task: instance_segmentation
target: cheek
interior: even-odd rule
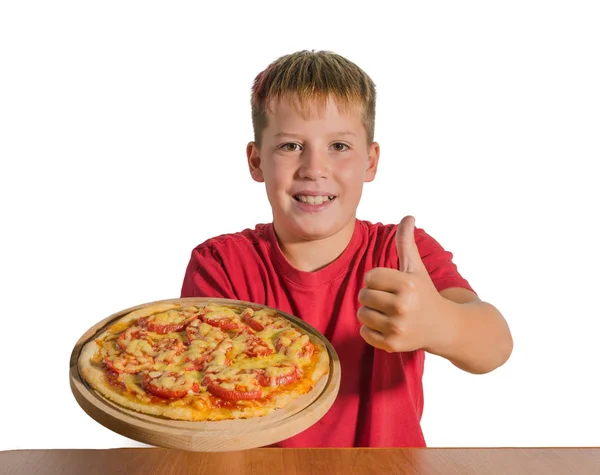
[[[288,164],[281,164],[271,164],[268,169],[268,177],[271,182],[276,186],[285,186],[289,182],[293,181],[294,172],[293,168]]]
[[[356,165],[343,167],[336,172],[337,180],[346,189],[346,193],[353,194],[360,194],[365,177],[365,170]]]
[[[293,170],[288,166],[282,166],[282,164],[270,164],[263,172],[268,192],[274,195],[286,192],[290,184],[293,180]]]

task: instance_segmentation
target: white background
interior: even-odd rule
[[[507,364],[488,375],[469,375],[434,355],[426,358],[424,430],[429,446],[600,446],[598,270],[600,266],[597,162],[600,158],[600,13],[596,1],[370,2],[225,2],[219,7],[192,2],[4,2],[0,8],[0,113],[1,203],[0,290],[3,304],[0,352],[1,449],[38,448],[98,448],[142,445],[101,427],[79,408],[68,387],[68,360],[74,344],[89,327],[117,311],[145,302],[179,296],[182,279],[192,248],[211,236],[238,231],[272,219],[263,186],[250,180],[245,161],[245,145],[251,140],[250,89],[254,77],[278,56],[302,49],[330,49],[357,63],[375,80],[378,96],[376,139],[382,147],[378,178],[366,187],[357,217],[374,222],[397,222],[408,213],[454,255],[460,270],[483,299],[495,304],[507,318],[514,336],[514,353]]]

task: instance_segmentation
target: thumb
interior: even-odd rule
[[[397,228],[395,239],[399,261],[399,271],[413,273],[418,271],[424,267],[414,238],[414,230],[415,218],[411,216],[407,216],[402,219]]]

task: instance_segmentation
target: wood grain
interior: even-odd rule
[[[339,358],[333,346],[314,328],[298,318],[277,309],[278,313],[324,344],[329,354],[330,365],[329,374],[322,378],[313,390],[297,399],[287,406],[264,417],[243,420],[210,422],[199,422],[177,421],[139,413],[120,406],[106,399],[90,387],[81,377],[78,366],[78,360],[83,347],[106,329],[110,324],[133,311],[149,306],[164,303],[178,303],[184,305],[203,305],[211,303],[236,307],[241,310],[249,306],[257,310],[270,307],[237,300],[205,298],[180,298],[142,304],[116,313],[98,323],[84,333],[75,346],[70,356],[70,388],[77,402],[88,415],[104,426],[122,435],[141,442],[161,447],[197,451],[222,451],[241,450],[266,446],[291,437],[313,425],[327,412],[337,397],[341,374]]]
[[[85,474],[90,475],[113,473],[154,475],[197,474],[253,475],[276,474],[297,475],[304,474],[351,475],[366,474],[373,475],[386,474],[409,475],[417,474],[438,475],[531,475],[598,474],[600,470],[600,448],[504,448],[402,449],[352,448],[344,449],[257,449],[224,453],[203,453],[164,449],[131,448],[127,449],[93,450],[27,450],[0,452],[0,474],[28,475],[40,473],[51,475]]]

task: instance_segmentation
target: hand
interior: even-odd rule
[[[441,313],[441,304],[443,300],[432,282],[419,254],[414,238],[414,217],[406,216],[400,223],[397,229],[395,239],[399,260],[399,270],[388,268],[375,268],[367,272],[364,279],[365,287],[359,292],[358,299],[361,306],[357,313],[358,319],[363,325],[359,331],[364,340],[372,346],[391,352],[406,352],[428,347],[435,344],[440,329],[438,323]]]

